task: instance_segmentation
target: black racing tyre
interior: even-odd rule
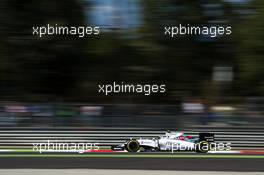
[[[125,147],[128,152],[136,152],[140,149],[140,145],[138,141],[136,140],[129,140],[126,145]]]
[[[210,149],[210,144],[206,141],[201,141],[197,143],[196,146],[196,152],[199,153],[207,153]]]

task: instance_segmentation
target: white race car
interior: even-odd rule
[[[214,140],[214,134],[212,133],[199,133],[199,137],[195,137],[187,135],[186,135],[182,132],[173,132],[167,131],[163,136],[156,138],[148,139],[150,138],[142,139],[143,138],[135,139],[131,138],[131,139],[122,144],[113,146],[110,148],[114,151],[121,151],[125,150],[129,152],[150,151],[194,151],[204,153],[208,152],[212,147]]]

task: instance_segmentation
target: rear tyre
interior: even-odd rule
[[[136,152],[140,149],[140,145],[138,141],[136,140],[129,140],[126,145],[125,147],[128,152]]]
[[[207,153],[210,149],[210,144],[206,141],[199,141],[201,142],[197,143],[196,148],[196,152],[199,153]]]

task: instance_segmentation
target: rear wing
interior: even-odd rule
[[[206,142],[211,143],[215,141],[215,138],[213,133],[199,133],[199,140],[202,141],[208,141]]]

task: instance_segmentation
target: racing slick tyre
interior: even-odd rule
[[[197,143],[196,148],[196,152],[199,153],[207,153],[210,149],[210,144],[206,141],[201,141]]]
[[[126,144],[125,149],[129,152],[136,152],[140,149],[140,145],[138,141],[136,140],[129,140]]]

